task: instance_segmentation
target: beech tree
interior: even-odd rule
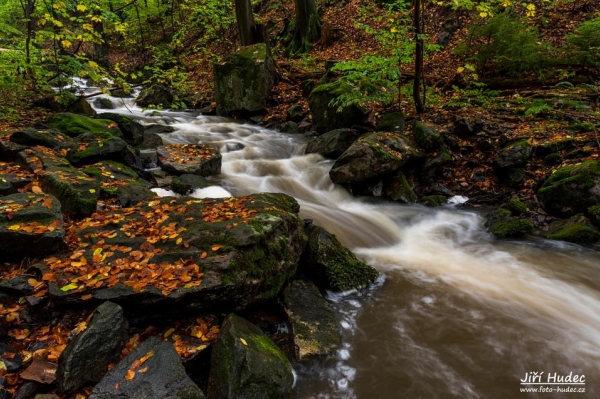
[[[294,0],[296,13],[296,28],[293,41],[290,49],[290,53],[303,53],[309,51],[311,45],[319,40],[321,35],[321,22],[315,0]]]

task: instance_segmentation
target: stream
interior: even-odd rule
[[[97,112],[115,112],[132,116],[143,124],[169,124],[176,132],[161,135],[165,143],[209,143],[220,149],[223,156],[222,173],[210,179],[216,186],[194,192],[197,197],[237,196],[260,192],[281,192],[295,197],[301,205],[300,214],[333,233],[362,259],[379,270],[383,275],[376,284],[361,293],[329,294],[328,299],[336,311],[343,334],[343,347],[332,361],[326,364],[294,367],[298,377],[294,393],[296,398],[554,398],[600,398],[600,252],[568,244],[536,238],[517,241],[497,241],[484,231],[482,214],[454,205],[434,209],[352,197],[344,188],[334,185],[327,176],[333,162],[315,154],[304,155],[306,137],[284,134],[252,125],[238,124],[224,118],[173,111],[144,111],[133,105],[133,99],[118,99],[102,95],[111,100],[117,109]],[[568,374],[585,376],[583,384],[546,384]],[[521,385],[521,380],[538,371],[544,384]],[[542,388],[555,392],[525,393],[525,389]],[[586,391],[565,394],[565,389]]]

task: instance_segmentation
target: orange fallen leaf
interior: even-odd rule
[[[207,256],[207,252],[203,252],[200,257],[201,259],[205,259]]]
[[[221,247],[222,249],[222,245],[214,245],[211,247],[212,251],[218,251]]]
[[[128,370],[125,377],[125,380],[129,381],[133,379],[135,376],[135,371],[132,370]]]

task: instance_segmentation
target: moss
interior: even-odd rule
[[[506,209],[510,211],[510,213],[514,216],[519,216],[529,211],[527,207],[524,203],[517,199],[513,198],[506,203],[501,206],[502,209]]]
[[[572,217],[566,220],[560,220],[553,223],[550,227],[550,231],[547,237],[551,239],[560,240],[580,244],[591,244],[600,240],[600,233],[590,222],[586,217],[580,214]]]
[[[266,335],[262,334],[253,334],[248,337],[248,341],[253,342],[261,352],[265,352],[270,354],[282,361],[285,364],[287,372],[291,372],[291,365],[288,359],[283,353]]]
[[[432,195],[430,196],[426,196],[421,198],[421,203],[426,206],[431,207],[436,207],[444,205],[446,202],[446,197],[442,195]]]
[[[500,238],[515,237],[530,233],[534,228],[533,224],[529,219],[520,217],[512,216],[512,211],[504,207],[491,212],[488,216],[486,223],[489,232],[495,236]],[[515,204],[518,210],[522,208],[519,204]]]
[[[86,132],[101,133],[107,133],[111,136],[121,136],[121,133],[119,129],[114,127],[108,127],[115,125],[113,121],[102,119],[94,119],[86,116],[69,113],[58,113],[53,116],[48,123],[49,127],[54,128],[72,137],[76,137]]]
[[[600,221],[600,205],[595,205],[597,206],[593,206],[588,209],[588,215],[593,219],[597,221]]]

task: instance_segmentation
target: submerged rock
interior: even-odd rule
[[[256,326],[236,315],[230,314],[225,319],[221,327],[220,333],[213,348],[210,374],[207,393],[208,399],[226,399],[249,398],[280,399],[290,397],[293,383],[293,375],[290,363],[281,350]]]
[[[321,227],[315,225],[311,225],[306,228],[308,243],[302,257],[299,272],[304,274],[322,290],[343,291],[361,288],[373,282],[378,276],[378,272],[373,268],[360,260],[348,249],[339,242],[336,237]]]
[[[0,198],[0,253],[9,255],[26,256],[37,256],[44,255],[58,251],[62,246],[65,234],[60,202],[54,196],[42,194],[26,193],[8,195]]]
[[[317,358],[334,356],[336,350],[341,346],[341,336],[334,313],[329,304],[323,297],[316,286],[308,281],[295,280],[283,291],[282,302],[292,327],[293,338],[296,351],[295,355],[298,361],[305,361]]]
[[[206,397],[187,375],[178,354],[172,344],[163,341],[157,337],[151,337],[143,342],[124,358],[95,386],[88,399],[124,399],[128,398],[153,399],[202,399]],[[140,365],[135,367],[135,362],[142,358],[147,359]],[[133,374],[133,378],[129,378]]]
[[[561,216],[571,216],[577,214],[586,212],[588,208],[600,204],[600,162],[596,161],[586,161],[582,163],[565,166],[558,169],[545,181],[538,194],[544,205],[545,210],[553,214]]]
[[[96,309],[86,329],[81,332],[70,341],[61,355],[58,362],[57,377],[57,383],[60,390],[67,393],[75,391],[87,383],[100,381],[107,372],[109,364],[118,360],[121,349],[126,340],[125,321],[121,307],[111,302],[105,302]]]
[[[203,176],[209,176],[219,174],[221,169],[222,156],[215,147],[205,144],[200,144],[196,145],[190,144],[171,144],[157,148],[158,160],[159,165],[167,172],[177,174],[193,174]]]

